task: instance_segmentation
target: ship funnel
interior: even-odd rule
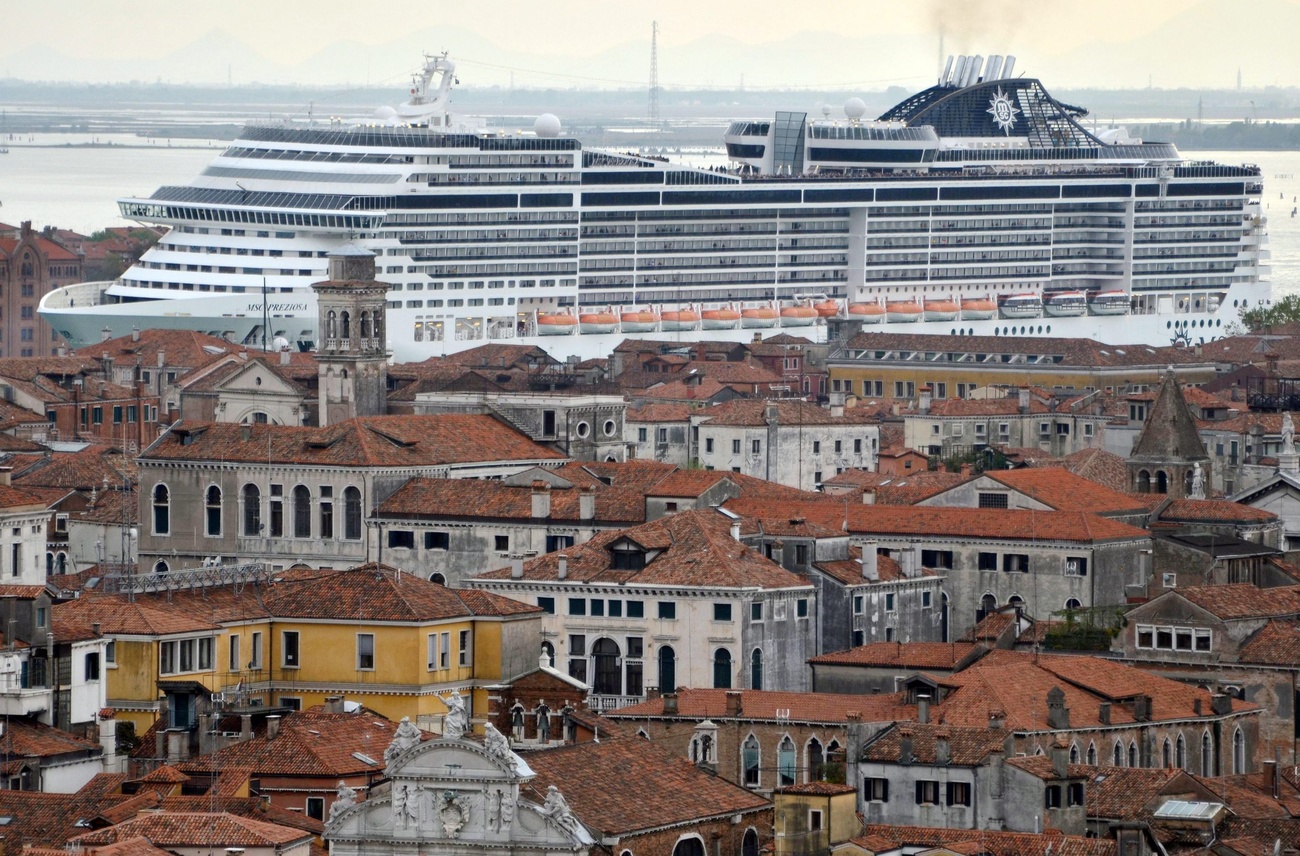
[[[1002,73],[1002,78],[1012,78],[1016,57],[1012,55],[1007,55]]]
[[[947,84],[949,80],[954,59],[953,55],[949,55],[939,79],[939,85],[942,86]]]
[[[1001,55],[990,55],[984,76],[986,80],[990,81],[999,79],[1003,58]]]
[[[975,55],[968,64],[966,78],[963,86],[971,86],[978,82],[981,68],[983,63],[983,59],[982,55]]]
[[[968,60],[967,56],[961,55],[957,57],[952,80],[953,86],[962,87]]]

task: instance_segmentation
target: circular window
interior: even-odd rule
[[[587,422],[584,421],[577,423],[576,430],[577,435],[581,438],[587,437],[590,432],[590,426]]]
[[[260,377],[256,377],[254,382],[256,386],[258,386],[262,385],[262,378]]]
[[[615,432],[616,424],[614,420],[607,420],[604,424],[604,432],[606,436],[613,436]]]

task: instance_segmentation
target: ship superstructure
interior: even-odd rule
[[[758,331],[784,329],[824,338],[829,321],[926,333],[1090,336],[1105,341],[1194,342],[1219,336],[1242,307],[1269,301],[1260,169],[1183,161],[1174,145],[1130,139],[1120,128],[1093,134],[1080,122],[1086,111],[1054,100],[1037,79],[1013,76],[1014,58],[953,57],[937,83],[870,121],[862,102],[852,98],[839,119],[782,111],[769,120],[733,123],[724,134],[729,168],[693,169],[644,155],[587,150],[547,114],[528,133],[503,134],[454,123],[450,108],[456,65],[445,55],[428,58],[406,103],[356,125],[252,124],[190,184],[119,202],[124,216],[171,230],[118,280],[59,288],[42,299],[40,312],[76,346],[141,326],[194,328],[256,345],[277,340],[310,349],[317,337],[312,282],[325,278],[327,253],[350,240],[376,253],[379,276],[390,284],[388,344],[397,360],[417,360],[501,339],[541,345],[560,357],[601,357],[626,335],[749,340]]]

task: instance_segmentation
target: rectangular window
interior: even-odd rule
[[[439,634],[439,669],[448,669],[450,664],[450,632],[443,632]]]
[[[859,615],[863,614],[865,602],[865,597],[862,595],[855,595],[853,598],[853,613]]]
[[[203,671],[207,671],[213,669],[214,657],[214,651],[215,641],[213,637],[206,637],[198,640],[198,668]]]
[[[819,831],[822,829],[823,815],[822,810],[810,809],[809,816],[808,827],[810,831]]]
[[[462,667],[469,667],[472,663],[472,639],[470,630],[459,630],[458,647],[458,664]]]
[[[605,600],[597,598],[592,598],[590,601],[590,615],[596,617],[603,617],[605,614]]]
[[[980,552],[978,555],[978,569],[982,571],[996,571],[998,568],[998,557],[996,553],[988,552]]]
[[[555,597],[538,597],[537,604],[546,614],[555,614]]]
[[[1003,571],[1010,573],[1029,573],[1029,559],[1028,555],[1022,554],[1003,554]]]
[[[921,552],[921,563],[924,568],[935,569],[944,569],[951,570],[953,567],[953,552],[949,550],[927,550],[923,549]]]
[[[106,665],[116,665],[116,656],[115,641],[111,640],[107,642],[105,650],[104,658]]]
[[[757,455],[761,453],[761,441],[756,439],[751,442],[751,450],[752,454]]]
[[[1061,786],[1057,785],[1050,785],[1045,790],[1045,807],[1049,809],[1057,808],[1061,808]]]
[[[801,598],[796,601],[796,618],[807,618],[809,613],[809,602],[807,598]]]
[[[585,616],[587,613],[587,602],[585,598],[568,598],[568,614],[571,616]]]
[[[585,682],[587,675],[587,665],[585,639],[585,635],[569,635],[569,675],[577,680]]]
[[[304,811],[305,815],[318,821],[323,821],[325,816],[325,799],[322,797],[307,797],[305,803],[305,807]]]
[[[262,668],[262,632],[253,632],[251,635],[251,649],[250,668],[256,670]]]
[[[861,454],[863,449],[863,443],[861,438],[856,438],[854,441],[854,454]]]
[[[424,549],[449,550],[449,533],[442,531],[428,531],[424,533]]]
[[[738,439],[732,441],[732,454],[737,455],[741,454],[741,441]]]
[[[946,802],[948,806],[965,806],[969,807],[971,804],[971,784],[964,782],[948,782],[946,786]]]
[[[240,637],[236,635],[229,636],[228,646],[229,650],[228,659],[228,670],[232,673],[237,673],[241,671],[243,666],[240,656]]]
[[[710,437],[705,439],[705,449],[706,453],[712,453],[714,450],[714,439]]]
[[[638,428],[638,442],[643,443],[647,442],[647,436],[648,432],[646,427]]]
[[[713,620],[716,622],[730,622],[732,619],[732,605],[729,603],[713,603]]]
[[[759,601],[751,602],[751,622],[761,622],[763,619],[763,602]]]
[[[842,441],[837,439],[834,443],[834,450],[836,455],[842,454]]]
[[[915,803],[918,805],[931,804],[938,805],[940,801],[939,793],[940,789],[939,787],[940,783],[936,780],[919,780],[915,782]]]
[[[927,590],[922,592],[922,608],[925,609],[931,608],[932,604],[932,592]]]
[[[413,549],[415,542],[415,532],[408,530],[389,530],[388,535],[388,547],[393,548],[400,548]]]
[[[820,441],[813,441],[812,448],[813,454],[820,454],[821,450],[821,445]]]
[[[625,602],[626,614],[628,618],[644,618],[644,602],[639,600],[629,600]]]
[[[438,633],[430,633],[427,637],[427,643],[426,662],[428,671],[433,671],[437,668],[439,660],[438,637]]]
[[[99,679],[100,675],[100,661],[98,652],[92,652],[85,655],[83,675],[85,681],[94,681]]]
[[[508,552],[510,548],[508,535],[496,535],[494,539],[495,549],[498,552]]]
[[[297,668],[300,666],[299,653],[299,644],[300,636],[298,631],[284,631],[282,635],[282,665],[286,668]]]
[[[896,603],[895,599],[896,595],[893,593],[886,593],[885,598],[885,612],[895,612]]]
[[[623,615],[623,600],[611,599],[607,601],[607,613],[609,617],[617,617],[621,618]]]
[[[1087,576],[1087,559],[1083,557],[1067,557],[1065,561],[1065,575],[1070,576]]]
[[[1004,493],[978,492],[978,508],[1001,509],[1008,509],[1008,494]]]
[[[889,779],[882,777],[865,777],[863,785],[863,800],[869,802],[888,802],[889,796]]]
[[[320,538],[325,539],[331,539],[334,535],[334,512],[332,486],[320,486],[319,510],[320,524]]]
[[[356,669],[361,670],[373,670],[375,666],[375,641],[374,634],[366,633],[359,633],[356,640]]]

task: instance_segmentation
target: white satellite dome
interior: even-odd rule
[[[544,113],[537,117],[534,123],[533,130],[538,137],[558,137],[561,131],[561,123],[558,117],[551,113]]]
[[[378,121],[384,123],[390,123],[394,121],[397,115],[397,111],[392,106],[380,106],[373,111],[373,118]]]
[[[865,103],[861,98],[853,97],[846,101],[843,108],[846,116],[852,120],[859,120],[866,114],[867,108]]]
[[[278,351],[289,348],[290,344],[288,339],[284,337],[278,336],[273,339],[273,350]]]

